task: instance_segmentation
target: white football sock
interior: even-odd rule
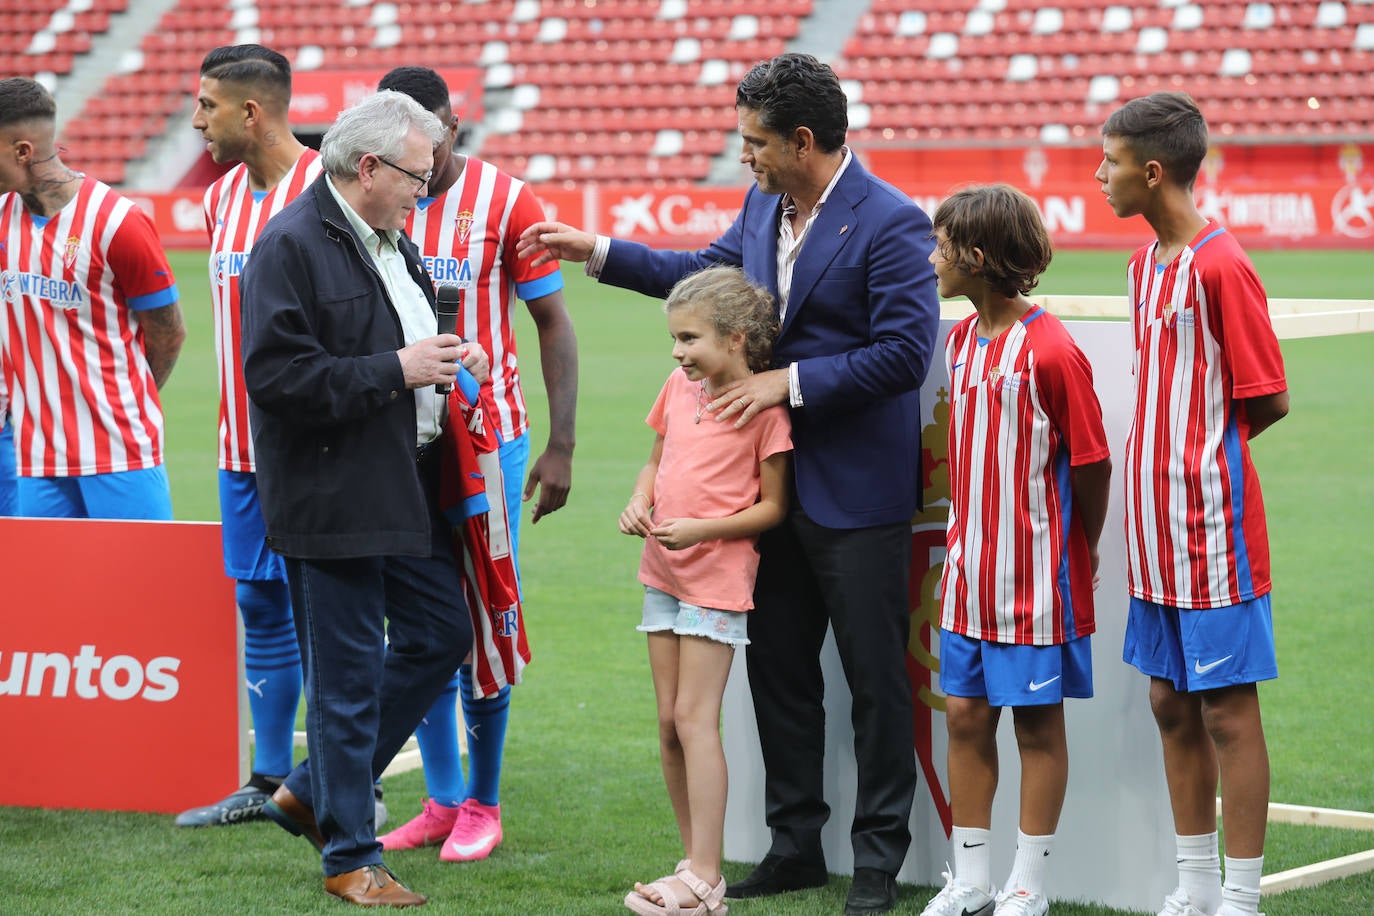
[[[990,876],[990,830],[986,829],[954,826],[951,833],[951,840],[954,874],[955,878],[962,882],[991,893],[992,887]]]
[[[1023,890],[1033,894],[1044,895],[1043,884],[1044,872],[1055,838],[1054,834],[1035,836],[1028,835],[1018,830],[1017,846],[1013,866],[1005,887],[1006,890]]]
[[[1225,910],[1241,913],[1252,914],[1258,912],[1263,856],[1246,859],[1233,858],[1228,855],[1225,859],[1225,882],[1222,889],[1222,905]]]
[[[1199,835],[1176,835],[1179,884],[1188,894],[1192,904],[1205,913],[1211,914],[1216,912],[1222,901],[1222,881],[1217,832]]]

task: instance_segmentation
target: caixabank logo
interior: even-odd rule
[[[22,649],[0,649],[0,704],[12,698],[45,698],[84,701],[96,700],[166,702],[175,698],[181,689],[177,674],[182,659],[171,656],[158,656],[145,661],[127,654],[101,655],[95,644],[85,644],[74,654],[58,651],[38,651]]]

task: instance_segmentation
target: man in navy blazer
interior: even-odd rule
[[[851,690],[859,789],[852,831],[855,876],[845,913],[887,913],[895,903],[895,878],[911,842],[908,821],[916,784],[911,687],[904,663],[909,631],[910,521],[920,498],[919,391],[931,359],[938,323],[937,285],[927,259],[933,245],[929,218],[906,195],[867,172],[844,145],[847,123],[846,99],[833,70],[809,55],[789,53],[754,67],[738,85],[737,102],[743,161],[756,177],[732,226],[707,248],[691,252],[657,251],[637,243],[594,236],[555,222],[534,225],[519,240],[521,255],[587,262],[587,273],[603,282],[662,298],[681,277],[716,264],[733,265],[773,292],[781,310],[773,367],[724,390],[710,406],[720,420],[742,425],[771,405],[790,405],[795,469],[794,493],[787,521],[760,538],[761,563],[749,620],[748,669],[766,772],[766,817],[773,836],[770,852],[747,879],[729,886],[727,897],[754,897],[827,883],[820,833],[830,811],[823,798],[824,716],[820,648],[831,625]]]

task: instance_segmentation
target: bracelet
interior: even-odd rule
[[[631,502],[636,497],[643,497],[647,505],[652,505],[652,501],[647,494],[641,491],[636,491],[630,496]]]

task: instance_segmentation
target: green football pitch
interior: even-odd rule
[[[535,658],[514,698],[503,790],[506,840],[489,861],[462,866],[440,865],[432,850],[393,854],[387,861],[410,886],[428,894],[436,911],[474,915],[624,913],[620,900],[633,882],[659,876],[680,854],[659,772],[652,690],[638,619],[635,576],[639,545],[616,532],[616,519],[650,444],[642,418],[670,367],[668,334],[657,302],[587,282],[576,267],[565,269],[568,302],[578,333],[581,364],[573,492],[566,508],[521,532],[526,612]],[[1292,396],[1291,416],[1253,443],[1264,486],[1273,547],[1276,633],[1283,677],[1262,687],[1276,801],[1345,809],[1374,810],[1374,693],[1367,653],[1374,640],[1374,616],[1364,575],[1374,567],[1374,486],[1368,459],[1374,433],[1374,334],[1283,342]],[[0,913],[154,913],[337,912],[320,888],[318,861],[306,845],[266,823],[199,831],[176,830],[167,816],[0,809]],[[169,471],[178,519],[215,520],[217,392],[204,251],[174,256],[190,336],[165,393]],[[1363,298],[1374,285],[1374,261],[1369,252],[1256,252],[1252,255],[1272,297]],[[1374,848],[1374,833],[1274,825],[1267,850],[1266,874]],[[1120,294],[1124,285],[1125,251],[1060,253],[1037,293]],[[1372,912],[1374,877],[1368,874],[1264,900],[1268,916]],[[824,891],[779,900],[731,903],[736,915],[839,913],[848,881],[836,880]],[[537,426],[531,445],[538,453],[546,415],[532,326],[524,315],[517,333],[525,346],[526,390]],[[418,812],[424,780],[413,771],[385,781],[393,819]],[[933,890],[903,886],[898,911],[917,914]],[[1053,911],[1070,916],[1113,911],[1058,903]],[[744,866],[727,865],[727,875],[738,877]]]

